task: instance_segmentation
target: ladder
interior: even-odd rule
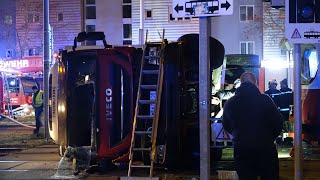
[[[128,177],[131,177],[132,169],[149,169],[149,177],[153,177],[153,172],[155,160],[156,150],[156,142],[160,108],[160,103],[162,91],[163,77],[164,76],[163,61],[164,61],[163,54],[166,43],[164,37],[165,30],[163,30],[161,43],[149,43],[146,41],[143,49],[143,53],[141,62],[140,75],[137,96],[133,126],[132,131],[132,136],[130,149],[129,154],[129,162]],[[134,153],[139,153],[139,151],[142,155],[145,153],[149,153],[150,157],[150,164],[144,164],[142,163],[138,164],[134,164]],[[147,41],[148,31],[146,31],[146,39]],[[146,82],[146,78],[148,78],[149,82]],[[149,99],[145,99],[149,96]],[[152,124],[152,127],[149,126]]]
[[[1,73],[1,74],[3,82],[3,85],[5,97],[4,96],[5,100],[6,101],[4,101],[6,105],[8,111],[8,115],[9,117],[13,117],[13,113],[12,106],[10,99],[10,94],[9,85],[8,81],[4,72]]]

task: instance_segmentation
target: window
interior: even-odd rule
[[[21,82],[23,90],[23,91],[25,94],[29,94],[33,93],[32,87],[35,86],[37,86],[38,87],[36,82],[34,78],[30,77],[21,77]]]
[[[6,57],[7,59],[11,59],[13,56],[13,50],[11,49],[7,49],[6,52]]]
[[[86,6],[86,19],[96,19],[96,7],[94,6]]]
[[[19,89],[20,84],[19,83],[19,79],[17,78],[7,78],[7,80],[10,94],[11,93],[19,93],[20,87]]]
[[[318,70],[319,61],[317,52],[315,48],[307,48],[303,54],[302,58],[301,77],[302,84],[310,84],[317,74],[319,69]]]
[[[246,41],[248,42],[240,42],[240,53],[243,54],[254,54],[254,42],[250,41]]]
[[[86,32],[94,32],[95,30],[95,25],[86,25]],[[96,41],[86,41],[86,45],[96,45]]]
[[[152,10],[145,10],[145,19],[151,19],[152,17]]]
[[[28,14],[26,18],[28,19],[26,19],[28,23],[31,23],[33,19],[33,15],[32,14]]]
[[[285,19],[285,9],[283,8],[284,9],[279,9],[279,19]]]
[[[28,56],[35,56],[39,55],[40,51],[40,48],[28,48],[27,51]]]
[[[92,5],[93,4],[94,5],[95,4],[95,0],[86,0],[86,5]]]
[[[131,18],[131,5],[123,5],[123,18]]]
[[[253,20],[254,16],[254,6],[240,6],[240,21],[248,21]]]
[[[132,45],[132,40],[123,40],[123,45]]]
[[[131,0],[123,0],[123,4],[127,3],[131,3]]]
[[[39,15],[33,15],[33,21],[31,21],[35,23],[40,21],[40,19]]]
[[[6,15],[5,18],[5,24],[11,25],[12,23],[12,16]]]
[[[61,12],[60,11],[57,15],[57,21],[63,21],[63,13]]]
[[[40,21],[40,19],[39,15],[33,14],[28,14],[27,17],[27,22],[30,23],[36,23]]]
[[[95,25],[86,25],[86,32],[94,32],[95,30]]]
[[[132,38],[132,24],[123,24],[123,38],[125,39]]]

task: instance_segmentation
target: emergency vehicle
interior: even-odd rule
[[[147,93],[143,93],[138,97],[139,88],[150,89],[157,88],[149,83],[154,79],[151,75],[157,71],[153,70],[146,70],[147,77],[144,81],[145,85],[140,84],[139,74],[141,74],[141,59],[147,62],[148,67],[159,67],[158,57],[162,56],[164,60],[164,73],[157,139],[156,163],[171,168],[198,167],[199,157],[199,124],[198,91],[199,87],[198,56],[198,34],[190,34],[183,36],[176,42],[166,42],[165,49],[151,42],[148,50],[134,47],[114,47],[106,43],[104,33],[81,33],[75,39],[74,46],[66,49],[61,52],[59,60],[53,66],[50,71],[49,82],[49,132],[54,141],[60,145],[61,156],[66,146],[90,146],[92,154],[100,160],[106,160],[114,162],[128,162],[129,158],[132,134],[135,129],[133,125],[134,119],[138,118],[134,109],[138,106],[133,104],[139,97],[147,98],[139,101],[147,106],[143,109],[145,115],[138,117],[145,118],[145,124],[140,127],[142,129],[139,133],[151,134],[152,128],[149,117],[155,113],[155,107],[150,103],[155,103],[154,94],[152,90]],[[264,92],[264,72],[258,56],[252,55],[224,55],[224,48],[213,37],[210,41],[212,49],[211,60],[212,81],[216,91],[214,94],[218,95],[221,90],[221,84],[232,84],[245,71],[253,72],[259,79],[259,89]],[[221,154],[220,148],[228,147],[231,138],[219,126],[220,120],[219,113],[223,105],[223,99],[218,96],[218,103],[212,103],[212,128],[211,145],[213,158],[219,158]],[[150,164],[150,153],[145,151],[151,147],[150,141],[152,135],[139,138],[140,150],[144,151],[136,158],[141,160],[146,164]],[[103,41],[104,46],[77,46],[77,42],[99,39]],[[318,79],[308,82],[319,82]]]
[[[301,74],[302,86],[302,128],[303,138],[310,141],[320,141],[320,111],[319,113],[320,105],[320,52],[319,45],[317,46],[310,44],[308,45],[302,45],[301,51],[302,55],[302,70]]]
[[[42,89],[43,80],[42,73],[43,69],[42,62],[42,57],[27,57],[23,59],[9,60],[4,60],[0,61],[0,69],[1,73],[0,84],[0,98],[1,100],[0,105],[1,109],[1,113],[8,115],[12,117],[17,117],[26,115],[31,114],[32,109],[31,105],[32,101],[31,97],[33,92],[32,90],[32,86],[37,86]]]

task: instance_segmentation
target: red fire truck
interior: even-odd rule
[[[42,74],[43,68],[42,61],[42,57],[37,56],[35,57],[27,57],[23,59],[7,60],[0,61],[0,70],[1,74],[0,83],[0,95],[1,103],[0,101],[1,113],[3,113],[15,117],[22,116],[30,113],[30,106],[29,106],[32,102],[31,95],[32,97],[32,86],[37,86],[42,89],[43,79]]]

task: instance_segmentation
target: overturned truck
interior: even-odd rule
[[[107,161],[115,163],[129,162],[128,156],[131,143],[131,134],[132,130],[135,104],[137,93],[140,70],[140,63],[142,56],[142,48],[128,47],[114,47],[106,43],[103,33],[81,33],[75,39],[74,46],[61,52],[60,58],[50,70],[49,83],[49,132],[54,141],[60,145],[61,156],[68,146],[78,147],[83,146],[90,146],[92,155],[98,162]],[[156,163],[171,169],[191,167],[198,167],[199,157],[199,110],[198,106],[199,82],[198,62],[199,52],[199,38],[197,34],[183,35],[177,42],[168,42],[164,51],[164,76],[157,141]],[[218,41],[212,38],[210,40],[211,52],[211,71],[216,70],[222,66],[224,57],[224,46]],[[104,47],[93,46],[89,47],[82,46],[77,47],[77,43],[89,39],[98,39],[104,42]],[[150,163],[150,154],[144,152],[136,157],[146,163]],[[150,146],[150,137],[146,136],[138,141],[145,146]],[[143,110],[152,113],[153,110],[151,106]],[[144,129],[148,130],[152,126],[146,122]],[[216,82],[215,86],[220,86],[220,82],[212,78],[212,82]],[[157,62],[150,62],[149,66],[158,66]],[[212,151],[215,158],[217,151]],[[152,98],[151,92],[148,97]]]

